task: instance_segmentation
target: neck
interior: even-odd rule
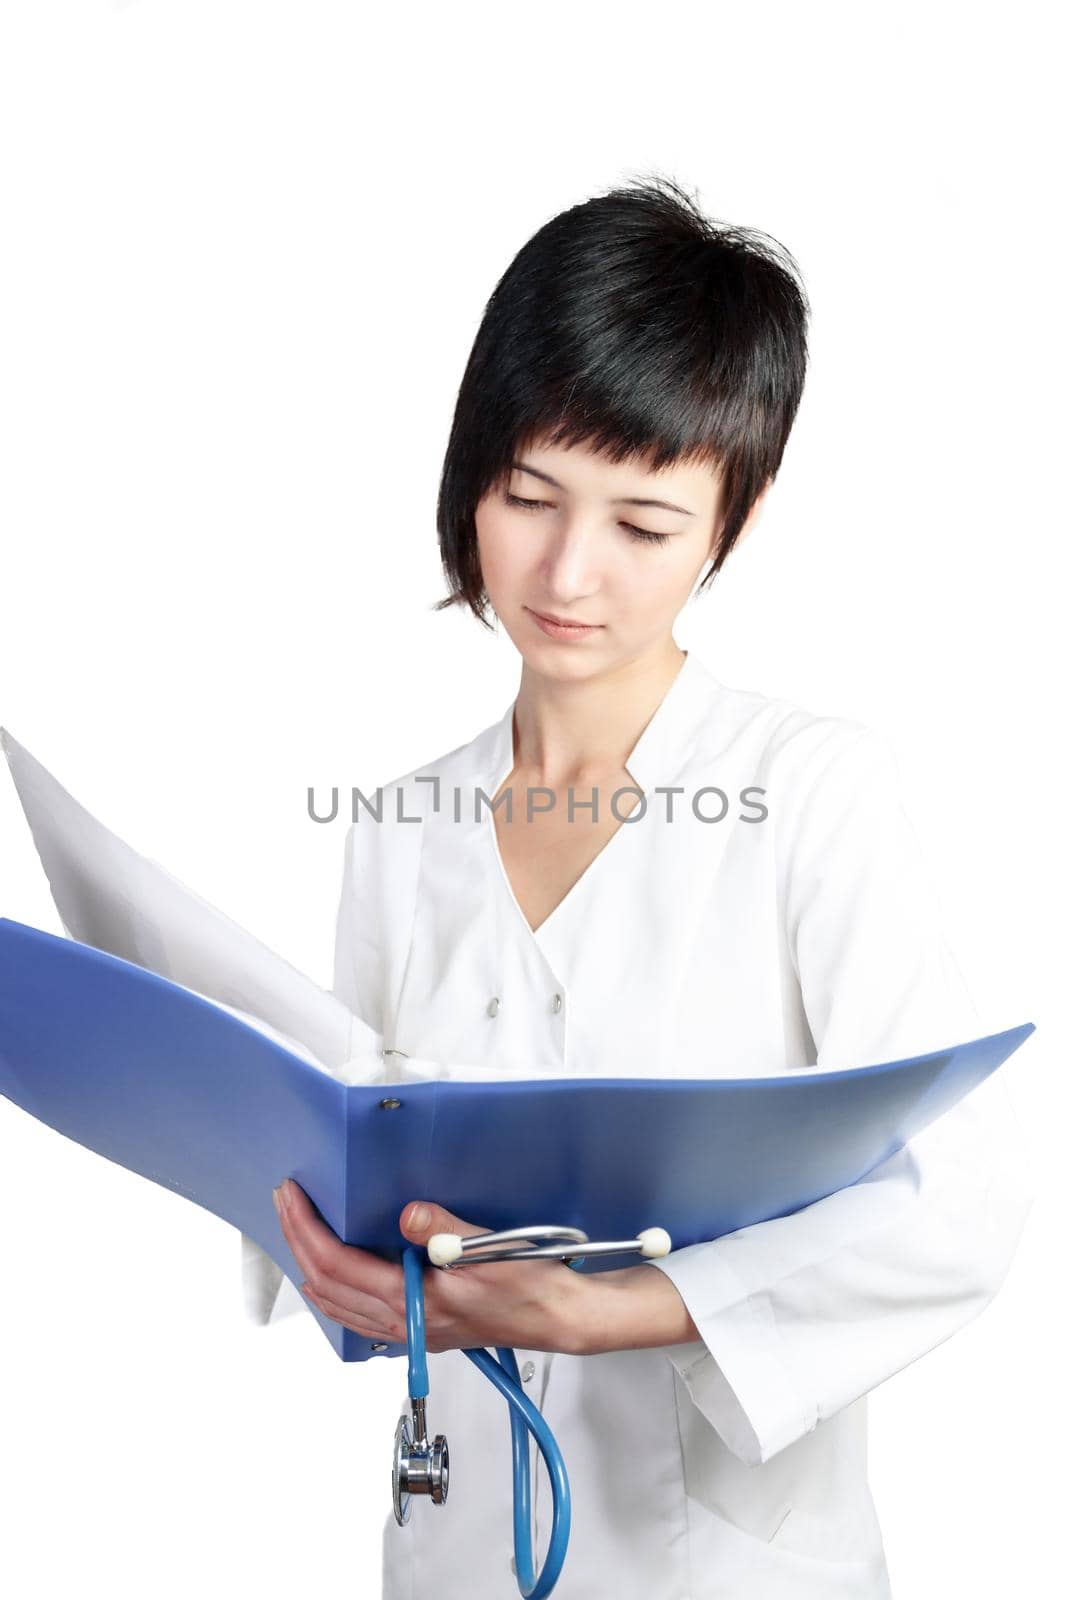
[[[524,664],[514,711],[514,771],[521,771],[526,783],[559,790],[587,785],[599,776],[618,772],[682,667],[687,655],[671,637],[663,647],[604,673],[570,680],[547,676]]]

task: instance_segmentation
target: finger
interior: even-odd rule
[[[300,1288],[302,1293],[306,1291],[318,1301],[328,1301],[337,1311],[341,1319],[346,1320],[357,1317],[366,1322],[381,1325],[396,1323],[399,1319],[394,1307],[371,1296],[365,1295],[327,1276],[320,1276],[312,1269],[311,1274]]]
[[[328,1297],[319,1296],[305,1283],[301,1288],[301,1293],[328,1317],[362,1336],[384,1343],[406,1343],[406,1329],[400,1329],[394,1323],[380,1324],[372,1320],[365,1320],[354,1315],[352,1311]]]
[[[319,1300],[335,1307],[344,1319],[357,1318],[362,1322],[379,1326],[399,1326],[404,1319],[389,1305],[369,1296],[362,1295],[353,1290],[330,1279],[307,1279],[306,1286]]]
[[[306,1231],[294,1218],[297,1202],[287,1209],[281,1206],[282,1228],[299,1267],[307,1281],[306,1286],[320,1300],[327,1299],[345,1319],[356,1317],[367,1323],[378,1325],[396,1322],[397,1311],[394,1303],[381,1300],[378,1296],[337,1277],[335,1269],[339,1262],[347,1271],[350,1280],[354,1275],[350,1258],[366,1258],[380,1263],[379,1259],[341,1243],[324,1224],[317,1224],[336,1244],[317,1258],[304,1241]],[[391,1273],[393,1293],[402,1293],[401,1272],[385,1264]],[[309,1216],[314,1209],[308,1197],[296,1186],[303,1198]],[[328,1265],[325,1270],[318,1264],[323,1254]]]
[[[304,1275],[316,1286],[331,1280],[388,1306],[402,1293],[402,1270],[371,1252],[345,1244],[321,1218],[308,1196],[292,1179],[283,1185],[279,1213],[283,1233]],[[284,1203],[286,1192],[290,1197],[288,1208]]]
[[[467,1237],[491,1231],[487,1228],[466,1221],[442,1207],[431,1202],[412,1202],[405,1206],[400,1215],[400,1227],[403,1234],[413,1242],[424,1244],[433,1234],[445,1232]]]
[[[306,1229],[300,1220],[282,1206],[279,1210],[279,1216],[282,1232],[302,1274],[308,1276],[312,1274],[319,1275],[319,1269],[313,1264],[306,1240]]]

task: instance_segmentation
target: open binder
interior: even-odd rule
[[[651,1224],[668,1230],[675,1249],[792,1212],[860,1179],[994,1071],[1034,1031],[1031,1023],[906,1060],[761,1078],[498,1078],[479,1068],[385,1055],[381,1036],[342,1004],[98,823],[4,730],[0,737],[68,938],[0,918],[0,1093],[50,1127],[231,1221],[291,1278],[299,1277],[272,1204],[271,1188],[287,1175],[299,1182],[339,1238],[399,1262],[405,1243],[397,1222],[407,1201],[422,1194],[494,1231],[544,1221],[581,1228],[593,1239],[631,1239]],[[339,1357],[366,1360],[372,1342],[311,1309]],[[637,1254],[589,1260],[580,1270],[605,1270],[638,1263]]]

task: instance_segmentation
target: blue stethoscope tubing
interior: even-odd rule
[[[523,1392],[513,1349],[497,1346],[497,1360],[484,1349],[466,1349],[462,1352],[494,1385],[508,1402],[512,1442],[514,1547],[517,1584],[525,1600],[547,1600],[562,1571],[570,1535],[571,1507],[569,1483],[561,1452],[542,1414]],[[403,1251],[409,1396],[413,1400],[427,1398],[429,1386],[426,1358],[423,1282],[423,1249],[410,1245]],[[552,1525],[549,1545],[540,1575],[535,1574],[531,1532],[531,1511],[529,1438],[532,1433],[548,1470],[553,1502]]]

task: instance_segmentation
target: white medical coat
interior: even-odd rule
[[[866,725],[721,684],[690,651],[624,765],[647,799],[612,837],[545,922],[532,933],[506,878],[488,803],[513,768],[513,706],[472,741],[384,787],[382,823],[364,813],[349,827],[337,935],[334,992],[404,1055],[468,1064],[500,1077],[549,1072],[585,1077],[770,1074],[899,1059],[987,1032],[940,932],[939,910],[917,839],[898,799],[896,766],[884,738]],[[572,1531],[557,1600],[870,1600],[890,1594],[880,1532],[866,1477],[866,1393],[952,1334],[986,1306],[1005,1277],[1031,1197],[1017,1120],[996,1075],[861,1182],[799,1211],[647,1264],[671,1277],[701,1335],[693,1343],[580,1357],[516,1349],[522,1377],[560,1444],[572,1487]],[[429,1355],[431,1433],[446,1433],[454,1465],[445,1507],[417,1501],[404,1529],[389,1514],[383,1530],[384,1600],[498,1600],[518,1594],[513,1571],[510,1435],[506,1402],[459,1350]],[[552,1526],[548,1478],[534,1450],[538,1567]]]

